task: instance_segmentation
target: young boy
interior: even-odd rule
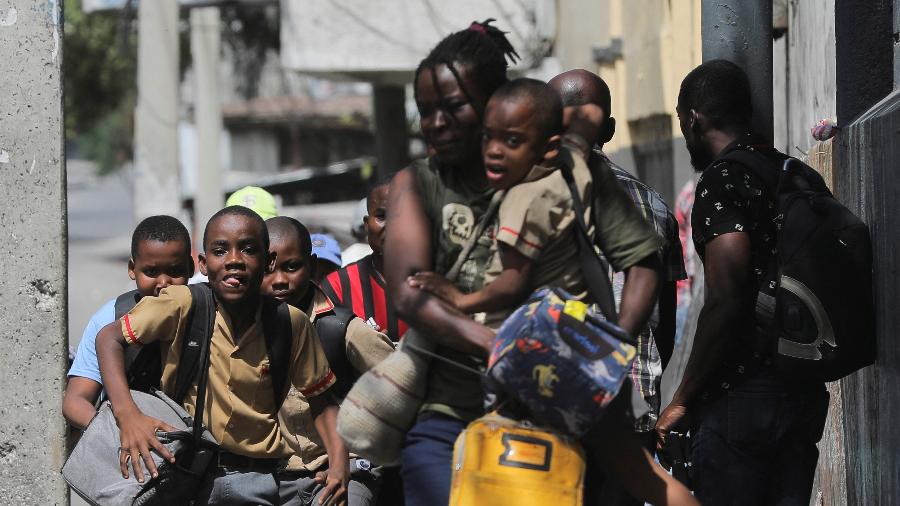
[[[336,304],[346,307],[377,331],[386,333],[392,341],[398,342],[408,328],[407,324],[396,316],[395,308],[388,297],[382,272],[384,259],[383,253],[387,214],[386,210],[391,176],[378,180],[371,188],[367,198],[367,213],[362,220],[365,227],[368,245],[372,248],[372,253],[334,273],[329,274],[322,284],[322,288]]]
[[[131,256],[128,263],[128,275],[137,285],[137,297],[156,296],[164,288],[171,285],[186,285],[193,272],[190,238],[185,226],[174,217],[162,215],[149,217],[140,222],[133,232],[131,244]],[[84,429],[96,413],[95,404],[102,391],[102,383],[95,345],[96,335],[102,327],[115,321],[115,297],[103,305],[91,318],[83,333],[73,364],[68,373],[69,378],[63,402],[63,413],[69,423],[80,429]]]
[[[216,322],[211,341],[207,404],[201,416],[220,445],[218,460],[209,470],[196,499],[199,504],[282,504],[288,499],[282,495],[293,486],[292,480],[278,473],[291,453],[283,439],[272,389],[268,355],[260,319],[261,283],[265,271],[272,268],[275,258],[270,258],[267,227],[257,213],[240,206],[229,206],[216,213],[207,224],[203,241],[205,253],[199,257],[201,270],[207,276],[216,301]],[[145,478],[137,459],[143,459],[152,477],[159,475],[149,453],[152,449],[171,462],[174,458],[155,436],[155,428],[168,429],[165,424],[141,413],[132,400],[123,373],[123,344],[143,344],[163,340],[171,341],[161,382],[164,392],[173,392],[181,346],[192,304],[189,288],[175,286],[162,290],[158,296],[144,299],[119,321],[106,326],[98,334],[97,347],[101,371],[121,434],[120,467],[127,478],[129,459],[139,482]],[[289,385],[308,399],[314,425],[323,440],[331,464],[320,498],[338,503],[345,500],[349,470],[347,450],[335,431],[336,407],[327,391],[335,380],[308,317],[295,308],[289,308],[293,333],[288,368]],[[193,414],[197,388],[192,388],[185,400],[185,408]]]
[[[575,219],[571,193],[558,167],[565,163],[571,167],[577,190],[585,209],[585,222],[590,223],[590,204],[595,199],[605,199],[612,188],[607,186],[592,189],[590,172],[582,159],[561,148],[563,113],[559,95],[545,83],[531,79],[516,79],[500,87],[489,100],[485,110],[483,152],[486,176],[494,190],[507,190],[494,223],[495,256],[485,276],[485,286],[479,291],[465,295],[444,278],[433,273],[418,273],[409,282],[444,299],[466,313],[489,312],[485,324],[497,327],[535,288],[552,285],[562,288],[578,299],[589,298],[578,255]],[[618,267],[629,267],[654,254],[658,246],[658,238],[634,213],[636,218],[622,224],[636,225],[628,230],[631,236],[625,239],[621,231],[605,241],[615,246],[609,250],[610,261]]]
[[[270,241],[270,250],[275,256],[275,267],[264,275],[261,293],[304,310],[312,322],[322,318],[336,318],[334,306],[322,290],[311,280],[314,269],[310,235],[306,227],[294,218],[281,216],[266,220]],[[300,478],[295,481],[296,491],[300,496],[315,497],[322,487],[315,477],[328,472],[328,460],[321,437],[307,430],[313,423],[307,399],[298,391],[291,389],[279,413],[282,435],[293,452],[285,472]],[[356,317],[347,323],[344,339],[346,353],[333,361],[348,362],[360,374],[393,352],[393,345],[385,335],[375,331]],[[372,504],[378,492],[378,478],[363,461],[351,458],[351,472],[348,490],[348,505],[353,506],[366,506]]]

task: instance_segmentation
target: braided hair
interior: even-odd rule
[[[441,40],[420,63],[416,70],[414,81],[414,97],[418,103],[417,82],[423,70],[428,69],[432,71],[432,83],[437,93],[442,94],[438,85],[435,69],[438,65],[445,65],[452,72],[460,89],[481,118],[482,112],[462,81],[457,65],[466,65],[471,71],[470,76],[477,81],[482,90],[489,96],[508,80],[506,74],[509,64],[522,59],[515,50],[503,31],[491,24],[496,20],[491,18],[481,22],[473,22],[467,29],[455,32]]]

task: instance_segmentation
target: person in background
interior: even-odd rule
[[[687,277],[677,283],[676,302],[677,306],[676,317],[676,323],[675,346],[678,346],[682,338],[689,308],[691,304],[693,294],[692,290],[696,269],[696,254],[692,238],[691,219],[691,214],[694,202],[695,181],[692,177],[683,186],[676,200],[675,207],[675,217],[678,222],[679,232]]]
[[[673,353],[676,327],[676,282],[686,277],[678,234],[677,221],[659,193],[610,160],[602,151],[603,146],[612,139],[615,132],[615,118],[611,116],[611,95],[607,84],[594,73],[581,69],[564,72],[548,82],[560,95],[566,108],[576,108],[585,104],[592,104],[601,108],[603,113],[591,139],[586,139],[593,147],[590,157],[608,164],[618,182],[662,241],[658,254],[660,269],[660,291],[650,319],[637,335],[638,355],[632,366],[632,381],[646,403],[641,416],[635,421],[635,430],[643,446],[652,454],[655,449],[655,434],[653,430],[660,411],[662,373]],[[618,483],[606,479],[602,487],[594,487],[599,481],[589,481],[588,494],[602,494],[603,504],[640,504],[630,497]],[[616,271],[611,278],[618,303],[625,283],[625,274]]]
[[[368,244],[373,253],[328,275],[322,283],[322,288],[334,303],[349,308],[358,317],[380,332],[384,332],[395,342],[399,341],[408,328],[406,323],[397,317],[396,311],[388,296],[383,275],[383,253],[385,232],[387,221],[387,203],[391,177],[385,177],[372,185],[367,198],[368,205],[367,214],[363,220]]]
[[[364,222],[365,218],[368,214],[368,210],[367,198],[363,198],[358,201],[354,209],[350,230],[355,242],[343,250],[341,254],[342,266],[343,267],[355,262],[372,253],[372,249],[369,245],[367,241],[366,227]]]
[[[128,274],[137,287],[136,299],[148,296],[156,296],[166,286],[187,284],[194,268],[188,231],[180,221],[171,216],[161,215],[148,217],[140,222],[133,232],[131,244],[131,256],[128,262]],[[113,298],[103,305],[91,318],[85,329],[69,373],[63,403],[63,413],[69,423],[80,429],[84,429],[96,413],[95,405],[102,391],[102,382],[96,349],[96,336],[100,329],[115,320],[117,298]]]
[[[680,127],[695,170],[703,173],[697,183],[691,219],[694,245],[704,267],[704,299],[689,357],[680,383],[657,423],[658,446],[663,449],[670,431],[691,429],[692,482],[698,499],[705,504],[808,506],[818,459],[817,443],[823,434],[830,396],[822,381],[776,369],[768,337],[758,332],[755,301],[776,252],[780,213],[765,178],[776,181],[786,155],[775,150],[768,139],[752,131],[753,108],[751,86],[747,74],[733,62],[711,59],[693,70],[682,81],[676,106]],[[760,165],[752,167],[721,158],[737,149],[756,152]],[[826,188],[821,177],[814,187]]]
[[[311,234],[311,238],[312,256],[314,260],[315,266],[313,273],[313,281],[319,285],[330,274],[340,269],[342,262],[340,246],[335,238],[329,234]]]

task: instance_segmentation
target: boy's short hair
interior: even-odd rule
[[[246,217],[260,225],[262,233],[262,239],[264,250],[268,253],[269,245],[269,241],[268,230],[265,222],[258,213],[246,207],[238,205],[232,205],[224,208],[215,213],[208,221],[204,229],[203,240],[203,247],[205,252],[207,243],[209,229],[211,224],[219,218],[230,215],[234,215]]]
[[[532,106],[537,117],[542,134],[549,137],[563,132],[563,109],[561,100],[557,92],[545,82],[529,78],[517,78],[504,84],[497,89],[491,97],[491,100],[522,99],[528,100]]]
[[[189,234],[185,226],[176,218],[166,215],[157,215],[146,218],[139,223],[132,234],[131,247],[131,255],[132,259],[136,259],[138,255],[138,247],[141,242],[148,241],[157,241],[161,242],[180,241],[184,246],[184,252],[187,258],[191,258],[191,243]]]
[[[377,179],[371,184],[369,186],[367,193],[367,198],[371,198],[372,194],[378,189],[391,184],[394,174],[389,174],[381,177]]]
[[[311,256],[312,247],[310,234],[307,228],[299,221],[291,217],[285,216],[279,216],[266,220],[270,241],[277,239],[280,240],[288,237],[292,234],[296,234],[298,242],[300,243],[300,252],[307,258]]]
[[[735,126],[746,126],[750,124],[753,112],[750,82],[745,72],[738,65],[726,60],[719,59],[706,62],[692,70],[682,81],[678,97],[678,108],[684,112],[694,109],[705,115],[717,129]]]

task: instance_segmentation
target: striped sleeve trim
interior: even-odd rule
[[[510,234],[516,237],[520,241],[524,244],[530,247],[538,250],[542,249],[542,246],[531,242],[527,240],[521,236],[520,232],[519,232],[508,227],[501,227],[501,232],[505,232]]]
[[[336,380],[334,373],[329,368],[328,372],[320,381],[309,387],[301,390],[301,394],[305,397],[310,398],[321,394],[334,384]]]
[[[133,345],[138,344],[138,340],[136,335],[134,332],[130,321],[129,314],[127,314],[122,317],[123,336],[125,340],[128,344]]]

